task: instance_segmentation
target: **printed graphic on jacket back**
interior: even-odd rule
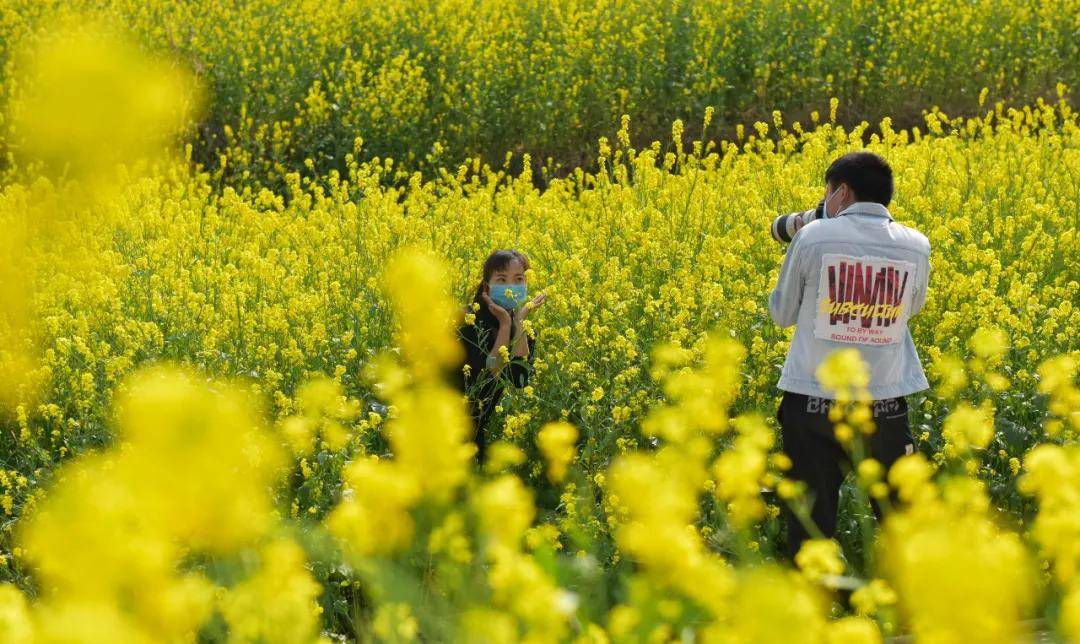
[[[910,262],[870,256],[856,257],[839,254],[825,254],[822,259],[815,327],[815,336],[820,339],[863,345],[890,345],[903,340],[913,300],[913,292],[916,282],[915,265]]]

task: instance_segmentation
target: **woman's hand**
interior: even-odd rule
[[[515,321],[520,322],[524,320],[532,310],[536,309],[543,305],[546,301],[547,297],[547,293],[541,293],[531,300],[527,302],[516,311],[514,315]]]
[[[493,301],[486,290],[480,295],[491,312],[496,318],[501,326],[511,324],[511,316],[509,311]]]

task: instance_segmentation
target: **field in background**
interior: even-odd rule
[[[518,177],[476,163],[408,176],[387,160],[365,160],[397,140],[375,126],[345,125],[339,168],[290,172],[294,161],[234,146],[210,172],[191,169],[197,149],[136,164],[199,114],[173,114],[191,87],[146,61],[143,53],[90,38],[41,52],[37,75],[18,79],[6,143],[15,151],[0,198],[0,291],[8,305],[0,322],[0,581],[0,635],[95,641],[121,633],[135,637],[305,641],[318,636],[380,640],[557,641],[872,641],[884,634],[1011,642],[1029,619],[1069,637],[1080,637],[1080,584],[1075,577],[1080,492],[1077,214],[1080,210],[1080,127],[1062,86],[1040,87],[1057,98],[1011,109],[966,84],[977,118],[951,118],[933,110],[916,129],[895,129],[891,119],[844,127],[824,96],[818,118],[798,125],[777,113],[718,145],[695,139],[719,113],[709,108],[650,145],[636,145],[637,117],[602,132],[594,171],[577,170],[538,191],[528,170]],[[771,216],[816,204],[829,161],[863,146],[887,156],[898,176],[893,215],[927,234],[934,252],[928,304],[910,327],[935,389],[911,398],[918,455],[886,475],[865,460],[847,486],[839,542],[813,541],[796,570],[775,565],[781,502],[798,502],[775,439],[776,380],[792,331],[776,329],[764,305],[784,253],[767,232]],[[520,247],[533,261],[530,289],[551,295],[532,320],[539,356],[533,382],[505,399],[493,467],[473,473],[460,402],[436,375],[456,359],[447,321],[476,282],[482,258],[494,247]],[[872,546],[873,520],[864,502],[890,485],[902,498]],[[859,363],[839,354],[824,374],[837,389],[857,395]],[[234,175],[256,159],[278,164],[270,188]],[[103,89],[82,101],[62,100],[79,82]],[[643,118],[646,132],[673,111]],[[849,602],[829,589],[856,589]],[[266,16],[291,29],[308,24]],[[489,106],[487,117],[518,112]]]
[[[83,11],[133,34],[147,51],[171,57],[205,87],[206,111],[184,130],[196,161],[215,169],[228,157],[225,175],[230,182],[261,183],[281,188],[284,174],[295,170],[312,177],[344,168],[357,136],[366,141],[358,159],[393,158],[396,168],[430,175],[474,157],[498,168],[512,152],[511,167],[520,169],[526,151],[538,171],[550,156],[562,174],[578,166],[595,169],[597,139],[615,131],[623,113],[634,117],[633,143],[639,147],[666,137],[672,120],[686,122],[685,140],[703,138],[698,127],[706,106],[717,110],[710,137],[731,137],[734,124],[768,120],[773,109],[804,122],[833,97],[842,97],[839,121],[849,126],[890,116],[898,128],[922,124],[922,111],[937,105],[950,114],[977,115],[979,92],[985,87],[992,99],[1018,104],[1052,96],[1056,83],[1080,86],[1080,6],[1075,0],[940,2],[681,0],[675,2],[562,0],[509,2],[446,0],[401,3],[366,0],[332,3],[261,0],[241,3],[117,0],[99,1],[13,0],[0,7],[0,100],[19,90],[13,80],[20,48],[37,42],[42,27],[82,20]],[[6,152],[16,151],[8,135],[0,138],[0,170]]]

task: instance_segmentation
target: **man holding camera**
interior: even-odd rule
[[[789,478],[803,482],[812,503],[810,517],[827,538],[835,535],[840,486],[852,461],[835,435],[828,411],[834,402],[814,374],[827,355],[840,348],[856,347],[870,371],[869,391],[876,430],[866,440],[867,454],[881,463],[885,471],[901,456],[913,453],[905,396],[929,387],[907,326],[908,320],[922,309],[927,297],[930,244],[923,234],[896,222],[888,210],[894,191],[892,171],[886,161],[876,154],[859,150],[836,159],[825,173],[825,197],[816,210],[778,217],[771,228],[777,241],[790,242],[769,307],[772,318],[781,327],[797,325],[777,386],[784,392],[777,416],[781,426],[784,450],[792,463]],[[785,507],[788,532],[787,554],[792,560],[809,533],[793,512]]]

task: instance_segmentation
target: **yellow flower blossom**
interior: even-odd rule
[[[537,435],[537,443],[547,462],[547,470],[549,479],[556,483],[561,482],[565,476],[567,468],[574,456],[575,441],[578,437],[578,431],[572,424],[562,421],[545,424]]]
[[[815,581],[827,576],[841,575],[844,571],[844,564],[842,560],[839,544],[831,539],[809,539],[804,542],[795,558],[795,563],[807,578]]]

